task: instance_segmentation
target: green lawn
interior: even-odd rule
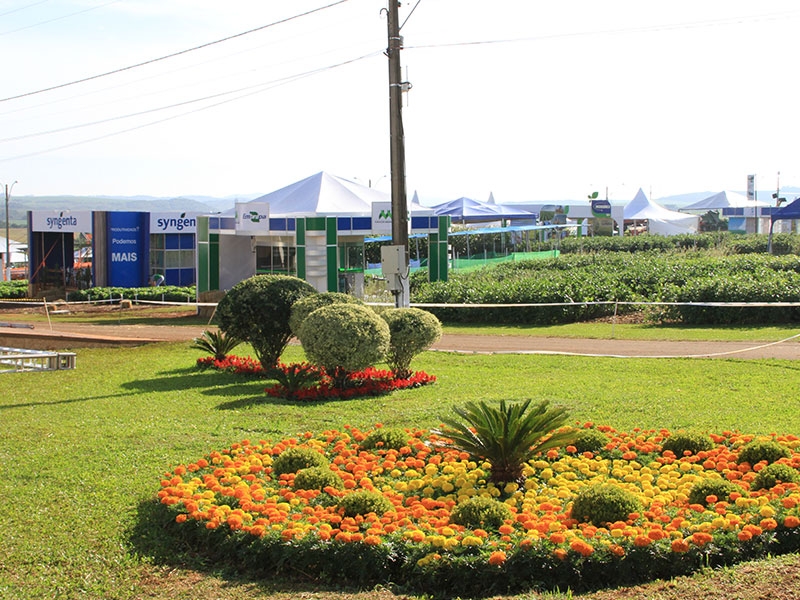
[[[800,434],[800,412],[796,408],[800,364],[788,361],[613,359],[556,356],[423,354],[412,366],[438,376],[438,384],[378,398],[302,405],[266,398],[262,392],[265,382],[191,368],[199,354],[183,343],[126,349],[78,349],[76,371],[0,374],[0,499],[0,599],[69,598],[292,598],[300,594],[293,586],[229,581],[217,574],[196,573],[152,558],[164,552],[157,529],[145,519],[163,471],[245,438],[269,439],[352,424],[366,429],[377,422],[398,426],[434,427],[453,404],[482,399],[547,399],[567,407],[576,422],[594,421],[621,429],[656,428],[738,429],[755,433],[782,432]],[[349,594],[322,592],[312,586],[301,589],[310,598],[352,598]],[[303,352],[295,346],[287,351],[286,360],[300,360]],[[388,591],[371,591],[364,598],[394,598]]]

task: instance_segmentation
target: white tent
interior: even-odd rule
[[[686,206],[681,209],[683,211],[694,211],[717,210],[729,208],[745,208],[764,207],[769,205],[767,203],[750,200],[745,196],[735,192],[727,191],[723,191]]]
[[[653,234],[668,235],[673,235],[698,232],[699,217],[695,215],[689,215],[670,210],[648,199],[641,188],[640,188],[632,201],[624,207],[624,220],[629,221],[648,221],[648,231]]]
[[[390,202],[389,194],[324,172],[321,172],[253,200],[254,203],[269,203],[270,216],[327,216],[346,215],[351,216],[370,215],[373,202]]]

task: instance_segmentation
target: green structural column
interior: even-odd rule
[[[197,223],[197,294],[219,289],[219,235],[210,233],[209,222],[209,216],[198,216]]]
[[[337,221],[335,217],[328,217],[325,224],[326,238],[326,262],[327,284],[327,291],[334,292],[338,291],[338,265],[337,256],[338,248]]]
[[[298,217],[296,220],[296,251],[297,277],[305,280],[306,276],[306,219]]]

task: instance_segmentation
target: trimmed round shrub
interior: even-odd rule
[[[742,488],[725,479],[720,478],[718,479],[705,479],[696,483],[691,487],[688,498],[690,504],[694,504],[707,505],[706,497],[710,496],[716,496],[719,501],[728,501],[732,492],[741,492]]]
[[[218,303],[215,315],[220,330],[233,337],[249,342],[263,367],[267,369],[275,366],[292,336],[289,324],[292,305],[301,298],[318,293],[311,285],[299,278],[281,275],[257,275],[236,284]]]
[[[365,450],[378,449],[391,449],[398,450],[403,447],[408,445],[408,435],[404,430],[389,428],[381,428],[373,431],[359,444],[361,448]]]
[[[580,522],[589,522],[598,527],[619,521],[627,521],[630,514],[641,510],[641,506],[636,496],[620,487],[610,484],[601,484],[586,487],[579,491],[574,500],[571,511],[572,517]]]
[[[438,318],[429,312],[416,308],[393,308],[382,312],[381,316],[388,324],[391,336],[389,350],[386,360],[390,368],[398,378],[405,379],[411,375],[410,366],[412,359],[418,354],[424,351],[441,338],[442,330],[441,324]]]
[[[311,448],[299,447],[292,447],[283,451],[273,460],[272,467],[272,472],[275,477],[289,473],[296,473],[302,469],[314,467],[328,467],[329,463],[328,459],[321,453]]]
[[[374,513],[379,516],[394,509],[394,507],[390,501],[380,493],[365,490],[352,493],[342,497],[338,505],[339,509],[343,511],[345,517],[354,517],[358,515],[366,515],[370,513]]]
[[[323,292],[304,297],[299,300],[292,306],[289,321],[289,326],[293,334],[297,336],[302,323],[309,314],[322,307],[334,304],[358,304],[363,305],[362,301],[354,296],[338,292]]]
[[[780,482],[783,483],[800,483],[800,473],[794,468],[789,465],[781,463],[774,463],[766,466],[757,473],[752,485],[752,490],[766,489],[770,489]]]
[[[576,447],[578,453],[589,452],[596,453],[603,449],[609,442],[609,438],[602,432],[596,429],[583,429],[578,432],[572,444]]]
[[[706,451],[710,450],[715,446],[708,435],[699,433],[679,432],[667,438],[662,444],[662,452],[667,451],[672,451],[677,457],[681,457],[685,455],[686,451],[696,454],[701,451]]]
[[[365,306],[354,304],[334,304],[317,309],[308,315],[300,327],[298,336],[308,359],[313,363],[323,367],[330,374],[340,371],[351,372],[359,371],[383,360],[389,347],[390,334],[388,325],[371,309]]]
[[[296,474],[293,484],[293,490],[323,490],[329,486],[340,490],[344,489],[344,483],[341,477],[327,466],[301,468]]]
[[[782,458],[787,458],[792,455],[788,449],[774,441],[753,441],[746,444],[739,449],[738,460],[738,464],[747,463],[753,466],[762,461],[773,463]]]
[[[513,518],[513,514],[507,505],[499,501],[489,498],[478,496],[474,496],[456,505],[451,512],[450,519],[452,523],[473,529],[497,529],[504,524],[505,520]]]

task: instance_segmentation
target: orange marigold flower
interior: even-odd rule
[[[553,553],[555,557],[562,561],[566,559],[568,554],[567,551],[561,548],[557,548]]]
[[[566,537],[563,533],[557,532],[552,534],[549,537],[549,541],[554,544],[561,544],[565,542],[566,541]]]
[[[788,528],[794,528],[800,526],[800,518],[794,515],[790,515],[784,518],[784,526]]]
[[[184,514],[178,514],[175,519],[177,523],[183,523],[187,521],[188,515]]]
[[[625,550],[622,546],[615,544],[610,547],[611,552],[614,556],[621,557],[625,556]]]
[[[672,541],[671,546],[672,551],[678,553],[684,553],[688,551],[690,547],[688,542],[685,539],[679,538]]]
[[[505,552],[501,551],[493,551],[490,555],[488,560],[489,564],[495,566],[502,565],[506,560],[506,556]]]
[[[764,518],[759,522],[760,527],[765,530],[772,530],[776,529],[778,525],[775,519],[771,518]]]
[[[703,532],[696,532],[691,535],[691,539],[694,544],[698,546],[703,546],[710,542],[714,539],[710,534]]]
[[[750,541],[753,537],[751,532],[746,530],[741,530],[737,535],[738,540],[742,542]]]
[[[638,547],[645,547],[651,544],[651,538],[645,535],[637,535],[634,539],[634,545]]]
[[[574,551],[578,552],[582,556],[587,557],[591,555],[594,551],[594,547],[586,542],[582,540],[576,539],[571,542],[570,546]]]

